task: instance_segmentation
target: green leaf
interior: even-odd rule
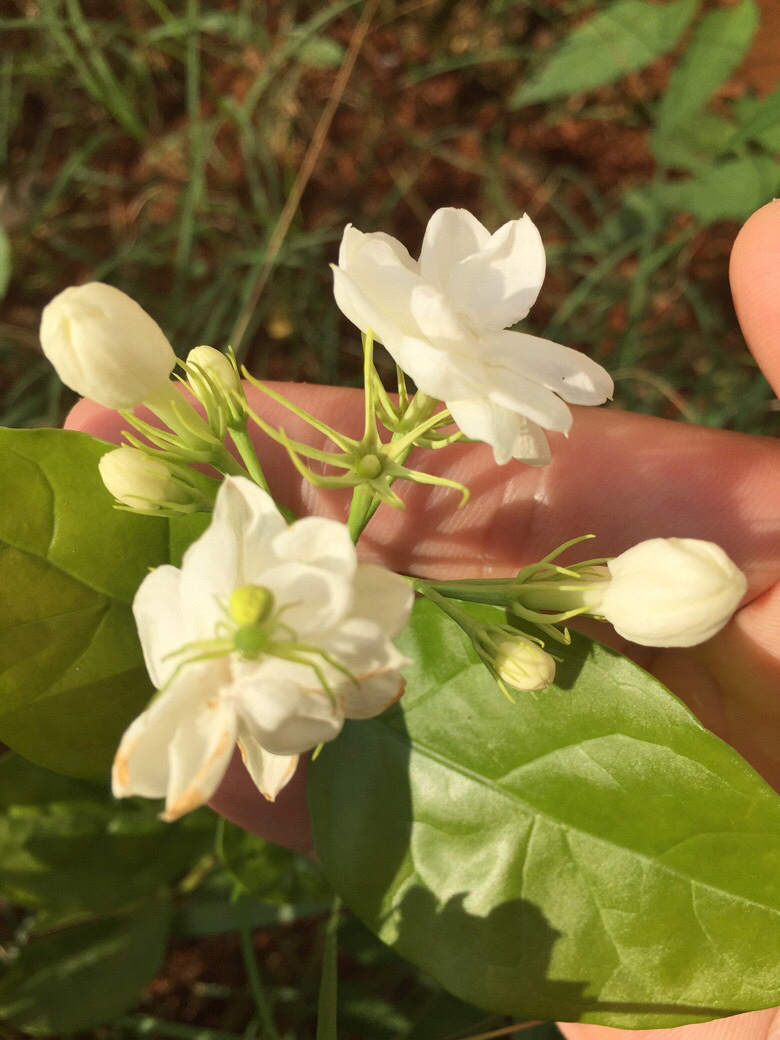
[[[644,671],[614,652],[579,636],[562,651],[556,684],[539,695],[508,703],[476,659],[460,629],[422,601],[398,644],[416,663],[407,672],[407,692],[396,707],[375,719],[354,722],[311,763],[308,788],[316,845],[324,871],[342,898],[377,934],[460,998],[492,1011],[539,1020],[582,1020],[631,1028],[672,1026],[780,1003],[780,891],[780,799],[736,752],[702,727],[678,700]]]
[[[319,869],[308,857],[271,843],[222,818],[219,822],[217,849],[220,859],[233,879],[243,891],[266,902],[278,905],[327,900],[332,894]]]
[[[689,23],[697,7],[697,0],[677,0],[661,5],[640,0],[622,0],[595,14],[566,36],[562,43],[537,74],[525,82],[510,100],[510,107],[518,107],[595,88],[616,81],[627,73],[641,69],[671,48]]]
[[[0,430],[0,482],[5,498],[0,520],[0,739],[30,759],[55,770],[79,776],[105,777],[122,731],[147,703],[152,691],[143,662],[130,607],[134,594],[149,568],[169,561],[171,533],[179,522],[140,516],[114,509],[96,470],[99,456],[113,447],[79,432],[40,430]]]
[[[43,933],[34,931],[0,982],[0,1017],[8,1024],[33,1035],[73,1033],[98,1026],[135,1004],[142,988],[154,975],[161,965],[169,929],[170,911],[166,903],[157,901],[143,906]]]
[[[107,789],[92,783],[66,778],[35,765],[12,753],[0,759],[0,896],[35,910],[45,910],[50,917],[113,909],[152,896],[184,875],[196,860],[213,847],[215,819],[208,811],[192,814],[171,825],[157,819],[157,806],[141,799],[114,801]]]
[[[300,62],[314,68],[337,68],[343,63],[345,52],[344,46],[338,41],[324,36],[304,38],[299,46],[295,46],[295,54]]]
[[[657,112],[657,132],[662,136],[674,127],[689,120],[738,66],[747,52],[758,25],[759,15],[754,0],[742,0],[737,6],[718,9],[704,16],[697,26],[693,37],[680,62],[673,71]]]
[[[715,159],[729,150],[734,132],[733,126],[721,117],[707,111],[701,112],[681,123],[673,125],[665,133],[653,132],[650,141],[651,152],[659,164],[665,167],[677,168],[697,172],[712,165]]]
[[[769,157],[756,155],[738,159],[727,160],[703,171],[693,178],[648,185],[648,194],[657,206],[669,212],[686,212],[694,215],[705,225],[724,219],[744,220],[754,211],[780,193],[780,166]]]
[[[780,151],[780,88],[762,99],[746,97],[737,100],[734,104],[734,110],[738,118],[740,126],[729,143],[731,147],[736,147],[750,141],[758,143],[771,151]]]

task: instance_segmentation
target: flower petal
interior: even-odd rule
[[[525,318],[536,299],[544,279],[546,263],[544,249],[539,231],[526,214],[519,220],[510,221],[497,231],[480,251],[464,258],[453,267],[446,285],[446,294],[477,328],[489,330],[503,329]]]
[[[428,222],[422,245],[419,262],[420,274],[425,281],[435,286],[442,292],[447,293],[451,273],[454,266],[466,258],[486,248],[490,240],[490,233],[468,210],[457,208],[441,208],[434,213]]]
[[[543,385],[569,403],[587,405],[600,404],[612,396],[614,388],[612,379],[603,367],[581,352],[548,340],[513,331],[501,331],[483,338],[490,376],[496,387],[506,386],[507,369]]]
[[[357,557],[355,547],[344,524],[320,517],[307,517],[297,521],[277,535],[273,542],[273,551],[279,561],[293,561],[318,567],[346,577],[352,577],[357,567]]]
[[[447,405],[457,425],[466,436],[489,444],[493,448],[495,463],[501,466],[514,458],[531,465],[545,465],[550,459],[549,447],[539,427],[521,415],[500,406],[488,400],[468,400],[464,401],[448,401]]]
[[[351,613],[357,617],[369,619],[383,626],[386,637],[391,638],[398,634],[407,623],[414,600],[414,593],[408,582],[402,577],[381,567],[370,564],[359,564],[354,582],[354,599]]]
[[[167,797],[166,819],[180,815],[208,798],[211,772],[219,773],[215,785],[226,768],[233,746],[234,723],[230,722],[233,710],[224,708],[219,695],[221,672],[209,663],[189,666],[128,728],[123,736],[115,758],[112,777],[113,792],[118,797],[137,795],[148,797]],[[220,767],[219,754],[224,752],[224,761]]]
[[[139,587],[133,602],[133,612],[148,672],[155,687],[160,690],[172,674],[176,666],[169,656],[193,638],[189,633],[188,616],[182,612],[180,594],[181,572],[173,566],[163,565],[154,570],[146,576]]]
[[[273,802],[278,794],[293,777],[299,760],[299,755],[285,756],[274,755],[267,751],[241,726],[238,744],[244,765],[261,794],[269,801]]]
[[[281,670],[272,659],[252,669],[245,669],[231,688],[231,694],[241,718],[242,729],[267,750],[276,755],[295,755],[336,737],[342,728],[344,715],[340,704],[332,698],[320,687],[316,687],[317,679],[310,669],[300,669],[309,673],[309,689],[280,675]]]
[[[356,235],[362,235],[345,251],[345,263],[334,269],[334,291],[337,304],[349,319],[365,332],[369,327],[387,345],[400,334],[416,334],[417,328],[409,307],[412,290],[422,282],[412,260],[400,243],[386,235],[380,233],[363,235],[353,229],[350,240]]]
[[[349,579],[324,569],[293,562],[286,562],[264,572],[262,576],[262,584],[272,592],[278,608],[284,608],[280,619],[306,641],[312,634],[338,624],[351,610],[353,599],[352,583]]]
[[[170,769],[166,805],[162,818],[167,821],[172,821],[202,805],[213,795],[222,779],[231,759],[236,740],[237,720],[232,705],[215,691],[211,697],[199,705],[197,710],[183,719],[175,732],[169,748]]]
[[[355,719],[371,718],[382,713],[400,698],[404,691],[405,681],[397,670],[364,677],[357,686],[353,684],[345,689],[344,710],[346,718]]]

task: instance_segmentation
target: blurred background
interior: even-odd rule
[[[58,426],[73,400],[41,357],[37,332],[42,306],[63,287],[92,280],[107,281],[129,293],[153,315],[181,355],[200,343],[232,347],[258,377],[347,384],[361,380],[361,340],[333,305],[330,269],[345,224],[394,234],[416,255],[427,219],[440,206],[466,206],[492,230],[527,211],[540,228],[548,251],[548,279],[524,329],[586,351],[616,377],[616,407],[765,435],[779,430],[777,403],[744,347],[730,301],[727,277],[729,249],[742,220],[780,192],[780,8],[779,0],[367,0],[312,4],[283,0],[0,0],[0,426]],[[3,1040],[26,1035],[151,1036],[209,1040],[313,1038],[330,897],[314,867],[200,814],[179,828],[163,828],[146,806],[115,807],[102,788],[53,776],[8,755],[0,764],[0,1016]],[[431,1039],[519,1035],[505,1020],[453,1002],[344,916],[340,927],[340,1037]]]

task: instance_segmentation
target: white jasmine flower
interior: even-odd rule
[[[237,743],[255,784],[272,801],[292,776],[300,753],[337,736],[345,718],[365,718],[378,714],[400,696],[404,684],[399,670],[408,662],[390,642],[409,618],[413,594],[406,580],[377,566],[360,564],[344,524],[311,516],[287,526],[270,497],[248,479],[227,477],[219,489],[211,525],[185,554],[181,569],[165,565],[152,572],[139,587],[133,606],[147,668],[160,694],[124,734],[114,765],[113,788],[116,795],[166,796],[165,819],[172,820],[206,802],[218,787]]]
[[[40,331],[41,348],[64,383],[81,395],[112,409],[133,408],[161,389],[177,362],[174,351],[158,324],[131,298],[116,288],[95,281],[79,287],[71,287],[58,294],[43,310]]]
[[[542,429],[566,433],[573,421],[567,403],[597,405],[612,395],[613,381],[599,365],[577,351],[537,337],[506,329],[526,316],[540,290],[545,272],[545,254],[539,233],[528,216],[509,222],[491,235],[473,215],[462,209],[447,208],[436,211],[427,225],[419,261],[414,261],[401,243],[384,233],[363,234],[349,224],[344,233],[334,277],[335,301],[347,317],[364,332],[370,329],[425,395],[444,401],[464,435],[491,444],[498,465],[515,458],[538,465],[548,462],[551,455]]]
[[[657,538],[640,543],[608,562],[609,580],[602,586],[599,602],[592,604],[590,611],[606,618],[621,636],[645,646],[688,647],[705,641],[717,633],[728,621],[743,598],[747,585],[746,578],[720,547],[711,542],[681,538]]]

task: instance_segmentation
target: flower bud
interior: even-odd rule
[[[202,345],[192,349],[187,356],[186,364],[195,366],[212,381],[217,382],[225,391],[237,391],[241,389],[241,383],[238,373],[228,357],[220,351],[208,345]],[[198,393],[197,380],[188,376],[188,382],[195,393]]]
[[[504,638],[496,644],[493,664],[499,678],[508,685],[523,691],[535,691],[542,690],[552,682],[555,676],[555,661],[540,645],[518,633],[513,636]]]
[[[204,497],[189,481],[187,471],[181,467],[174,466],[139,449],[125,445],[103,454],[98,463],[100,475],[106,488],[120,504],[132,509],[148,512],[172,509],[176,512],[193,511],[203,505]]]
[[[176,362],[172,347],[156,322],[131,298],[116,288],[99,282],[94,282],[78,287],[71,287],[58,294],[43,310],[40,331],[41,348],[64,383],[79,394],[111,409],[129,409],[141,403],[168,378]]]
[[[592,607],[591,612],[600,614],[610,622],[619,634],[636,643],[647,646],[688,647],[706,641],[726,624],[741,601],[747,586],[746,578],[720,547],[710,542],[692,539],[657,538],[640,543],[609,562],[610,580],[603,588],[599,604]]]

